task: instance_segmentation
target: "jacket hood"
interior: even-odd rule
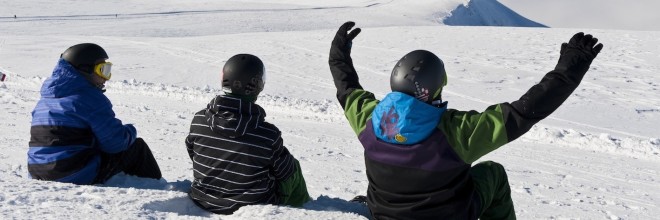
[[[205,116],[212,131],[226,136],[235,137],[243,136],[247,133],[258,128],[265,120],[266,114],[262,107],[252,102],[246,101],[239,98],[231,97],[223,95],[219,95],[212,100],[207,106],[205,112]]]
[[[43,84],[40,92],[42,97],[56,97],[54,98],[69,96],[69,95],[78,93],[82,90],[94,89],[99,90],[94,86],[70,64],[66,61],[60,58],[59,60],[52,73],[52,74]]]
[[[377,105],[372,114],[372,123],[376,136],[381,140],[389,143],[405,145],[411,145],[421,142],[434,132],[440,121],[442,114],[447,110],[447,103],[445,102],[439,107],[433,106],[418,100],[416,98],[400,92],[391,92]]]

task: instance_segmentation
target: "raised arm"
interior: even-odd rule
[[[582,33],[576,33],[568,43],[563,43],[560,52],[560,57],[555,69],[546,74],[540,82],[529,89],[520,99],[510,103],[502,103],[490,106],[484,112],[449,110],[444,114],[439,127],[446,134],[450,143],[458,155],[467,163],[472,163],[481,157],[505,144],[514,140],[530,130],[532,126],[552,113],[563,103],[578,86],[593,60],[604,46],[597,43],[597,39]]]
[[[329,57],[329,65],[337,91],[337,97],[342,107],[345,108],[346,102],[346,98],[354,89],[362,89],[357,73],[353,65],[352,59],[350,55],[352,45],[352,41],[361,31],[360,27],[350,31],[356,23],[348,21],[342,25],[337,32],[332,42]]]
[[[509,142],[514,140],[528,131],[535,124],[548,116],[558,108],[571,94],[578,86],[589,68],[592,62],[603,47],[602,43],[597,45],[598,39],[580,32],[574,35],[568,43],[563,43],[560,52],[560,57],[555,69],[546,74],[540,82],[529,89],[520,99],[513,102],[510,105],[506,104],[502,106],[503,115]]]
[[[352,41],[362,30],[358,28],[350,31],[356,23],[350,21],[343,24],[337,32],[331,46],[329,57],[329,65],[337,91],[337,98],[344,111],[349,123],[356,134],[361,133],[364,129],[368,120],[371,116],[372,111],[378,103],[378,101],[373,94],[367,91],[363,90],[359,82],[359,78],[353,64],[350,54],[351,53]]]

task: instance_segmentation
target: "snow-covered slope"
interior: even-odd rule
[[[337,27],[345,20],[356,20],[363,31],[353,43],[353,58],[363,86],[382,98],[389,90],[389,74],[397,59],[413,49],[428,49],[438,54],[446,63],[450,81],[444,96],[451,108],[483,110],[488,104],[515,100],[555,65],[560,44],[579,31],[586,31],[598,37],[606,46],[574,95],[552,115],[519,139],[482,159],[499,161],[507,170],[519,219],[653,219],[659,217],[660,183],[660,92],[660,32],[440,26],[423,15],[434,12],[434,4],[417,6],[428,10],[409,18],[388,11],[387,5],[402,7],[406,1],[336,1],[349,7],[332,9],[275,11],[258,9],[289,6],[313,8],[335,7],[334,2],[285,0],[282,4],[275,0],[224,2],[205,0],[192,5],[186,1],[131,1],[133,7],[118,7],[123,1],[103,1],[99,16],[112,9],[121,14],[161,11],[217,10],[230,6],[244,10],[225,13],[194,13],[93,18],[77,17],[50,19],[0,19],[0,71],[8,74],[7,81],[0,84],[0,219],[28,218],[69,219],[217,218],[228,219],[365,219],[369,212],[364,206],[346,201],[366,192],[367,184],[362,149],[334,97],[335,91],[327,64],[329,45]],[[193,115],[220,91],[218,77],[225,60],[235,53],[253,53],[265,60],[268,76],[265,91],[258,101],[268,112],[267,119],[282,130],[285,145],[300,161],[313,201],[300,208],[257,205],[242,208],[232,216],[214,216],[196,207],[186,196],[193,173],[183,142]],[[165,181],[147,180],[120,175],[103,185],[84,186],[31,180],[27,178],[26,156],[32,109],[39,97],[39,88],[51,71],[60,53],[69,46],[81,42],[95,42],[107,49],[114,64],[114,74],[106,92],[119,118],[136,126],[139,135],[148,142],[162,168]],[[10,1],[0,0],[0,10],[29,10],[32,16],[63,16],[67,14],[94,14],[95,1]],[[298,19],[307,16],[311,26]]]
[[[443,19],[443,23],[448,25],[463,26],[502,26],[525,27],[546,27],[545,25],[532,21],[522,16],[495,0],[470,0],[468,3],[459,5],[458,7],[451,12],[451,14]]]

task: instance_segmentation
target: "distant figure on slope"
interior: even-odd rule
[[[206,108],[196,113],[192,121],[189,134],[185,141],[189,155],[193,163],[194,178],[190,196],[197,205],[206,210],[219,214],[231,214],[242,206],[253,204],[277,204],[299,206],[310,200],[299,163],[284,146],[280,130],[275,126],[265,121],[266,114],[263,108],[254,103],[265,84],[265,66],[258,57],[248,54],[239,54],[230,58],[223,67],[221,78],[224,95],[219,95],[212,99]]]
[[[84,43],[69,47],[61,56],[51,75],[44,83],[41,89],[41,97],[32,113],[31,139],[29,143],[28,160],[28,168],[31,178],[37,179],[80,184],[92,184],[103,183],[112,176],[120,172],[140,177],[161,179],[161,171],[150,149],[142,139],[137,137],[136,129],[130,124],[123,125],[121,121],[115,117],[111,102],[104,94],[104,83],[111,78],[111,62],[106,62],[108,56],[104,49],[93,43]]]
[[[575,34],[568,43],[562,43],[558,65],[517,101],[492,105],[482,112],[449,109],[441,97],[442,90],[448,81],[443,62],[431,52],[423,50],[412,51],[399,60],[391,73],[390,82],[392,91],[379,102],[372,93],[362,89],[350,55],[352,40],[361,32],[359,28],[349,32],[355,23],[347,22],[340,27],[332,43],[329,58],[330,69],[337,89],[337,97],[352,128],[365,149],[365,160],[369,185],[367,195],[368,206],[375,219],[516,219],[506,172],[502,165],[491,161],[482,162],[470,167],[477,159],[526,133],[533,125],[549,115],[563,103],[577,87],[593,60],[603,47],[592,35]]]

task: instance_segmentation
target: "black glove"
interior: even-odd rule
[[[337,32],[332,42],[330,56],[330,60],[334,59],[338,59],[347,61],[350,60],[350,55],[351,51],[352,41],[361,31],[361,29],[357,28],[349,32],[355,25],[355,23],[351,21],[348,21],[341,26]]]
[[[603,48],[602,44],[597,44],[598,40],[591,35],[585,35],[581,32],[573,36],[568,43],[563,43],[561,46],[559,62],[554,70],[565,71],[575,74],[579,74],[581,80],[581,76],[585,74],[589,68],[590,65],[593,60]]]
[[[337,91],[337,97],[343,108],[345,105],[346,97],[355,89],[360,89],[362,88],[359,82],[359,78],[355,69],[350,55],[351,51],[352,41],[361,31],[361,29],[357,28],[349,32],[350,29],[354,27],[355,23],[350,21],[342,25],[337,32],[332,42],[329,55],[329,65]]]

